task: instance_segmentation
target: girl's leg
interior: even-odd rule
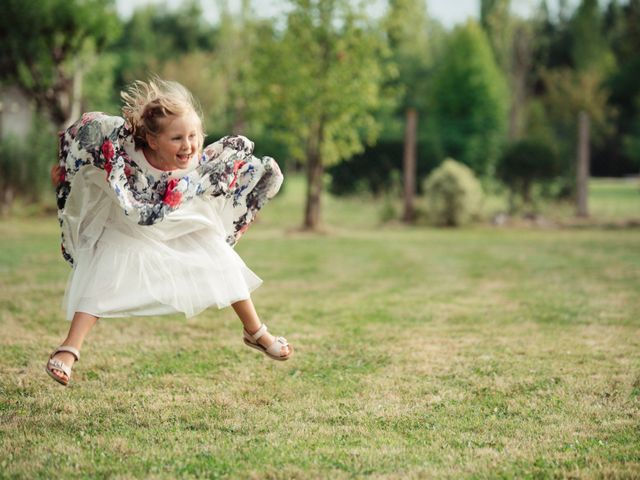
[[[262,324],[255,309],[254,305],[251,299],[244,300],[231,304],[234,310],[243,324],[244,328],[249,334],[253,334],[258,331]],[[257,340],[263,347],[269,347],[276,339],[268,332]],[[281,356],[287,356],[290,354],[290,347],[283,346],[281,350]]]
[[[76,312],[73,319],[67,336],[61,345],[71,346],[79,350],[81,349],[84,339],[87,334],[95,324],[98,319],[98,317],[82,312]],[[71,353],[65,352],[60,352],[53,356],[70,366],[74,364],[75,358]],[[56,375],[63,379],[66,379],[66,374],[58,370],[54,369],[51,371]]]

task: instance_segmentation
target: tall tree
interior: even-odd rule
[[[71,121],[79,108],[82,75],[87,57],[100,52],[118,35],[120,26],[112,0],[3,0],[0,21],[0,36],[3,40],[3,47],[0,51],[0,79],[18,85],[36,104],[39,110],[47,113],[60,128]]]
[[[513,16],[510,11],[511,0],[481,0],[480,9],[481,24],[486,32],[497,62],[508,81],[510,98],[508,129],[508,138],[512,141],[523,135],[525,108],[529,95],[530,71],[532,66],[533,54],[533,30],[530,22],[519,19]]]
[[[498,64],[506,72],[510,71],[512,59],[513,39],[513,23],[510,11],[511,0],[481,0],[480,5],[480,18],[481,24],[487,35]]]
[[[250,0],[242,0],[239,15],[233,16],[226,7],[226,2],[220,2],[222,13],[219,24],[218,37],[216,44],[213,71],[224,77],[224,91],[218,91],[218,95],[225,97],[227,105],[225,110],[226,130],[236,133],[245,133],[248,123],[252,117],[260,113],[251,108],[259,103],[259,98],[263,93],[261,87],[261,80],[254,67],[254,53],[262,36],[267,35],[267,40],[272,33],[269,21],[261,21],[252,16]]]
[[[123,85],[136,79],[145,78],[152,72],[158,73],[166,63],[178,60],[182,56],[190,53],[213,50],[218,38],[218,31],[204,19],[202,8],[197,0],[189,0],[174,10],[168,10],[165,5],[149,4],[135,10],[131,18],[125,23],[122,35],[113,49],[120,56],[120,63],[118,83]]]
[[[617,174],[636,172],[640,164],[640,83],[638,79],[640,75],[640,0],[630,0],[624,5],[620,6],[617,1],[612,0],[607,12],[606,20],[611,37],[612,45],[619,67],[615,73],[608,79],[607,86],[611,91],[611,102],[618,111],[617,124],[617,134],[607,146],[606,152],[610,155],[613,151]]]
[[[571,53],[574,66],[579,71],[595,70],[605,73],[612,70],[614,63],[614,59],[603,30],[603,19],[597,0],[582,0],[571,21],[572,46]]]
[[[274,127],[297,160],[307,165],[307,193],[303,228],[317,229],[321,221],[321,196],[323,188],[323,173],[326,166],[362,151],[366,142],[372,143],[380,130],[374,115],[384,98],[381,89],[387,78],[385,63],[379,61],[386,48],[384,39],[372,27],[372,22],[366,16],[362,5],[356,9],[346,0],[292,0],[285,30],[281,39],[269,45],[264,45],[256,57],[264,79],[270,79],[267,86]]]
[[[398,84],[403,92],[400,107],[405,120],[405,133],[403,170],[404,176],[404,210],[403,217],[405,221],[410,222],[414,220],[414,210],[413,203],[416,185],[417,123],[420,116],[425,113],[425,99],[427,95],[428,71],[431,62],[428,38],[428,20],[425,1],[420,0],[390,0],[389,9],[384,24],[394,60],[399,69]]]
[[[468,23],[455,29],[448,43],[442,60],[435,74],[434,82],[430,97],[432,115],[438,137],[441,143],[444,155],[452,157],[468,165],[478,174],[492,174],[494,170],[500,148],[505,138],[506,122],[508,103],[508,94],[504,75],[497,65],[485,33],[477,23],[470,21]]]

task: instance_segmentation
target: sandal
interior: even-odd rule
[[[76,361],[79,361],[80,353],[76,348],[69,346],[62,345],[57,348],[50,356],[45,368],[46,372],[56,381],[62,385],[67,386],[71,377],[71,367],[60,360],[52,358],[59,352],[66,352],[70,353],[74,356]],[[65,380],[53,374],[53,370],[57,370],[67,375]]]
[[[260,351],[272,359],[280,361],[285,361],[289,359],[293,353],[293,347],[289,346],[287,340],[283,337],[277,337],[273,343],[268,348],[258,343],[258,339],[262,337],[267,331],[267,326],[263,323],[256,333],[250,334],[245,330],[243,330],[243,339],[245,344],[250,347]],[[281,348],[288,345],[289,349],[289,354],[285,356],[281,356]]]

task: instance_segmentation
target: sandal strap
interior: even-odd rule
[[[51,358],[60,352],[66,352],[70,353],[74,356],[76,361],[79,361],[80,355],[80,354],[79,350],[73,347],[64,345],[61,345],[54,351],[50,358]]]
[[[266,348],[266,352],[274,356],[281,357],[282,355],[281,348],[289,345],[287,340],[283,337],[277,337],[273,343]]]
[[[71,367],[65,363],[58,359],[53,359],[53,358],[48,361],[48,366],[49,370],[54,369],[59,370],[66,374],[67,378],[70,379],[71,375]]]
[[[267,334],[267,328],[266,324],[263,323],[259,329],[253,334],[248,334],[253,340],[257,342],[259,338],[261,338],[266,332]]]

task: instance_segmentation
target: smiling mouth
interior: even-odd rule
[[[177,158],[183,161],[186,161],[190,159],[191,155],[189,154],[179,154],[178,153]]]

